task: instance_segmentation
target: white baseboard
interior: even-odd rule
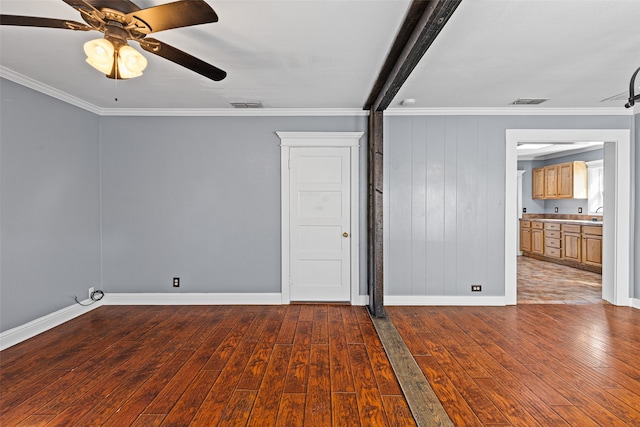
[[[175,293],[105,293],[104,305],[281,305],[281,293]]]
[[[630,306],[637,309],[640,309],[640,299],[636,298],[631,298],[631,302]]]
[[[481,296],[477,297],[463,296],[396,296],[384,295],[384,304],[391,306],[454,306],[506,306],[506,298],[503,296]]]
[[[55,327],[74,318],[84,314],[102,305],[102,301],[98,301],[88,306],[83,306],[76,304],[72,305],[19,326],[0,333],[0,350],[3,350],[37,335]],[[87,304],[92,303],[90,299],[81,302]]]

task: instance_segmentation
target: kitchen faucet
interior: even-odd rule
[[[604,208],[602,207],[604,206],[601,206],[597,208],[595,212],[596,213],[598,213],[599,210]]]

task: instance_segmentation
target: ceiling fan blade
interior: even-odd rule
[[[225,78],[227,74],[226,72],[195,57],[180,50],[155,39],[146,38],[138,41],[143,49],[149,52],[164,58],[215,81],[219,81]]]
[[[203,0],[183,0],[170,3],[164,4],[136,11],[128,14],[147,24],[153,33],[170,29],[215,22],[218,22],[218,17],[214,10]]]
[[[58,19],[25,16],[9,15],[0,15],[0,25],[17,26],[52,28],[69,29],[73,30],[86,31],[93,30],[93,28],[84,24],[73,21]]]
[[[96,10],[100,11],[104,8],[115,10],[120,12],[126,14],[140,10],[140,7],[128,0],[62,0],[75,9],[81,12],[85,11]]]

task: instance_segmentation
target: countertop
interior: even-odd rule
[[[566,219],[557,219],[535,218],[523,218],[519,220],[542,222],[562,223],[567,224],[585,225],[589,225],[602,226],[603,221],[584,220]]]

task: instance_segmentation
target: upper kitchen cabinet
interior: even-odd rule
[[[587,170],[586,163],[582,161],[576,161],[565,163],[546,166],[542,168],[537,168],[532,171],[533,179],[532,198],[537,199],[561,199],[566,198],[587,199]]]
[[[554,199],[558,198],[558,166],[556,165],[544,167],[544,179],[545,197],[543,198],[550,199]]]
[[[544,172],[544,168],[534,168],[532,171],[533,178],[532,198],[537,199],[545,199],[545,187]]]

